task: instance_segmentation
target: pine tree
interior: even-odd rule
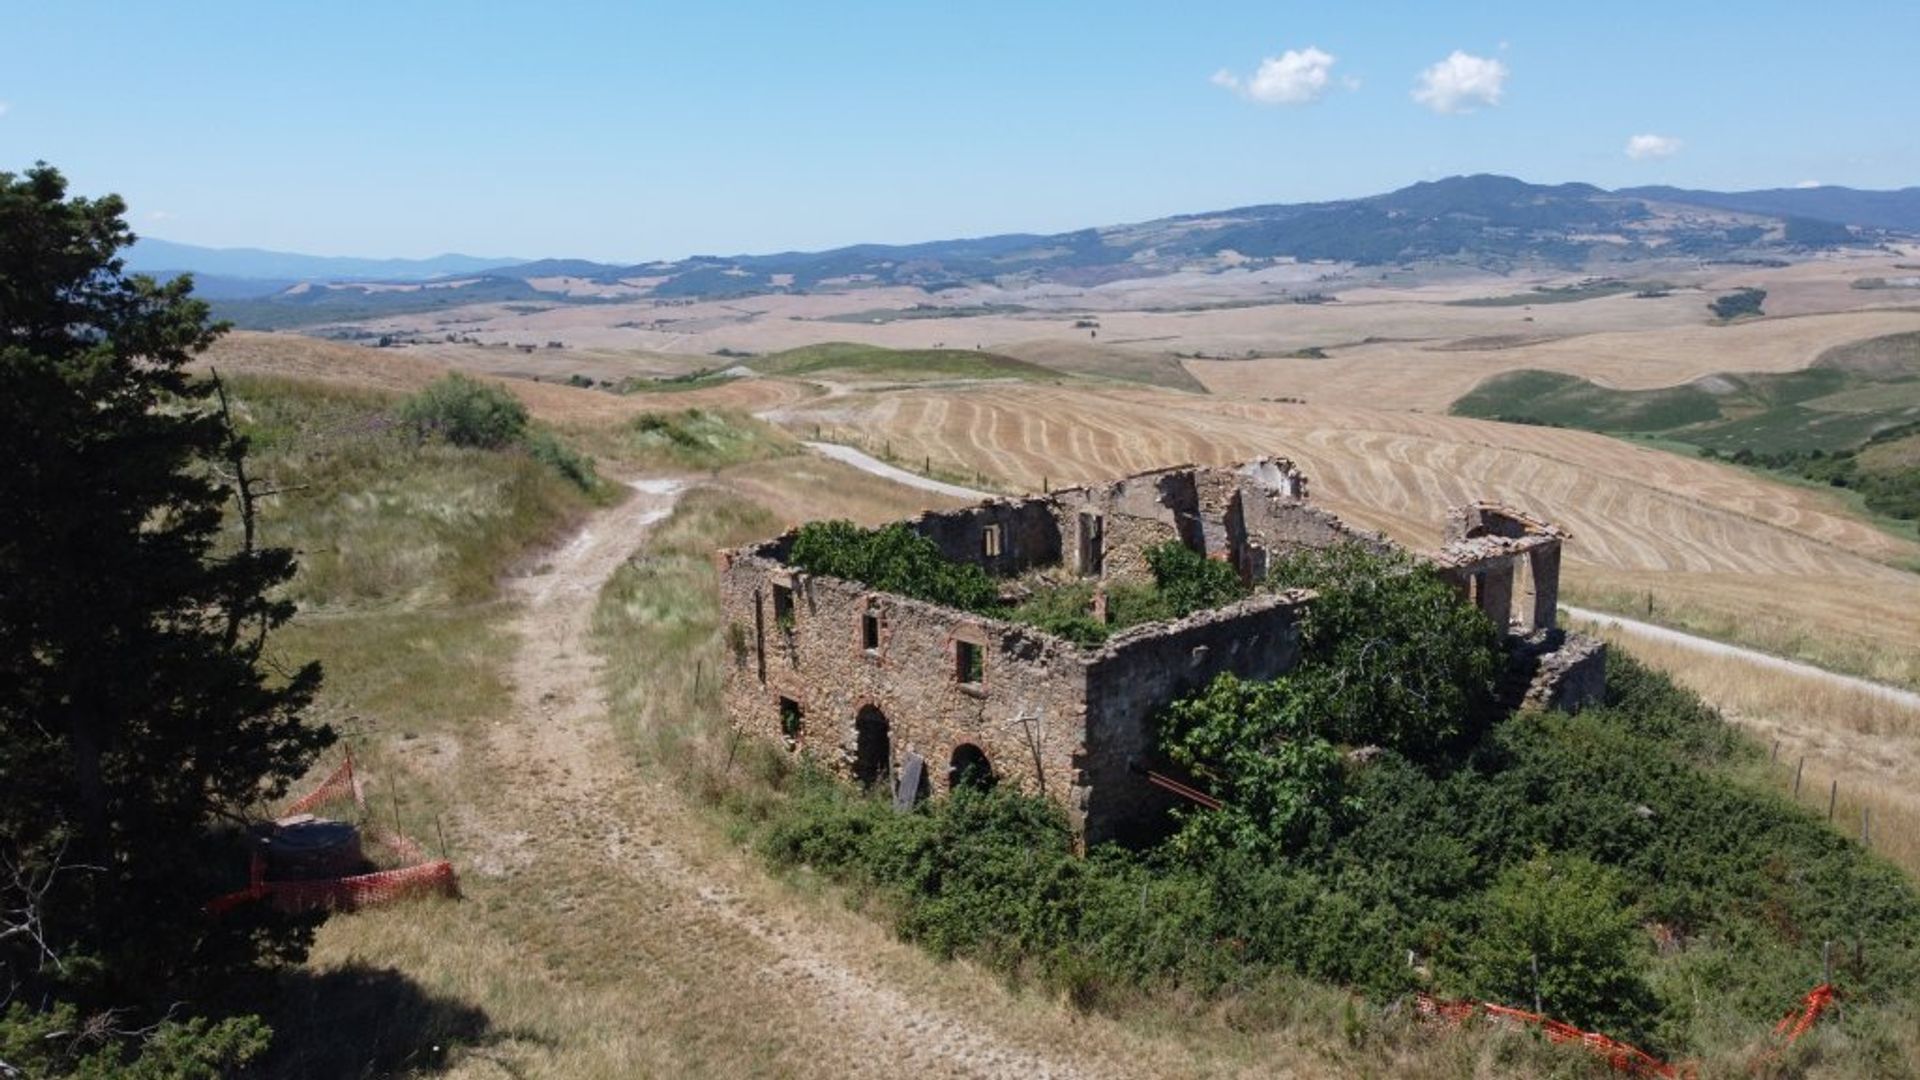
[[[0,173],[0,608],[0,925],[0,997],[21,986],[119,1006],[185,992],[270,957],[298,957],[312,923],[264,916],[211,922],[200,908],[244,862],[232,840],[247,806],[283,792],[334,736],[300,716],[320,682],[316,663],[275,671],[263,655],[267,635],[293,612],[273,591],[294,572],[292,553],[253,543],[244,440],[234,433],[211,380],[193,377],[186,365],[222,332],[185,277],[164,284],[126,272],[118,251],[133,242],[119,197],[69,198],[63,175],[43,163],[21,174]],[[240,540],[225,525],[236,513],[246,525]]]

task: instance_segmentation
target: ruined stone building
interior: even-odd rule
[[[1299,621],[1313,594],[1301,590],[1256,592],[1246,599],[1182,618],[1124,628],[1097,647],[1083,647],[1032,627],[874,590],[858,582],[809,574],[787,563],[794,532],[756,544],[717,553],[723,618],[730,656],[724,701],[735,728],[808,754],[857,783],[887,785],[902,803],[977,780],[1005,783],[1058,801],[1088,843],[1119,836],[1163,818],[1168,796],[1143,777],[1153,752],[1152,717],[1159,709],[1226,672],[1256,680],[1290,671],[1299,656]],[[1151,577],[1143,552],[1170,539],[1231,564],[1248,583],[1265,578],[1269,564],[1292,550],[1355,542],[1383,551],[1392,545],[1381,535],[1354,529],[1308,501],[1306,480],[1288,460],[1260,459],[1232,467],[1175,467],[1035,497],[991,499],[961,510],[925,513],[904,524],[948,555],[1006,579],[1037,573],[1104,582]],[[1600,693],[1600,643],[1553,630],[1563,531],[1508,508],[1479,503],[1453,511],[1435,564],[1511,636],[1516,660],[1511,698],[1576,708]]]

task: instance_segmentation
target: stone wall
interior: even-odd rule
[[[1153,760],[1153,714],[1225,672],[1263,681],[1290,671],[1299,657],[1299,618],[1312,597],[1304,592],[1267,593],[1180,620],[1129,628],[1091,651],[1027,627],[873,590],[858,583],[807,574],[787,565],[792,533],[716,556],[729,661],[724,701],[735,727],[813,757],[849,780],[891,787],[912,754],[926,763],[925,795],[949,791],[951,763],[983,754],[998,782],[1059,801],[1089,843],[1127,835],[1162,824],[1170,796],[1147,784],[1135,767]],[[1305,502],[1306,481],[1288,461],[1263,459],[1232,469],[1182,467],[1141,474],[1103,486],[1067,488],[1041,498],[993,499],[962,510],[926,513],[905,523],[953,560],[973,563],[1002,578],[1052,566],[1063,577],[1150,578],[1144,551],[1173,539],[1236,566],[1246,581],[1264,580],[1273,559],[1291,551],[1356,542],[1383,553],[1394,545]],[[1508,508],[1482,502],[1451,513],[1435,565],[1513,637],[1513,664],[1501,689],[1514,705],[1577,709],[1604,694],[1604,648],[1592,640],[1551,630],[1564,531]],[[1524,565],[1534,595],[1513,620],[1515,574]]]
[[[976,564],[996,576],[1012,576],[1033,568],[1061,563],[1063,531],[1051,500],[1043,498],[993,499],[971,507],[951,511],[927,512],[908,522],[909,529],[935,543],[949,560]],[[988,529],[997,529],[997,551],[989,549]]]
[[[1297,590],[1281,593],[1264,593],[1219,609],[1195,613],[1181,620],[1132,628],[1117,635],[1089,659],[1087,675],[1085,752],[1078,762],[1082,787],[1074,796],[1088,843],[1095,843],[1154,826],[1163,816],[1170,796],[1149,784],[1132,768],[1154,758],[1153,715],[1165,705],[1203,687],[1218,675],[1230,672],[1246,679],[1267,680],[1290,671],[1299,660],[1299,619],[1312,594]]]
[[[771,559],[743,551],[721,554],[720,586],[723,627],[731,651],[725,705],[737,728],[781,742],[851,779],[872,780],[897,776],[909,752],[926,759],[931,794],[947,791],[947,770],[957,748],[970,744],[985,753],[1000,783],[1065,800],[1084,729],[1085,662],[1076,648],[1035,630],[869,589],[852,582],[798,573]],[[861,716],[883,721],[886,747],[876,775],[862,776]],[[977,683],[963,682],[959,658],[962,647],[979,648],[982,672]],[[779,589],[791,589],[792,619],[778,619],[772,609]],[[799,707],[799,732],[783,731],[782,698]],[[868,648],[867,619],[874,619],[877,641]]]

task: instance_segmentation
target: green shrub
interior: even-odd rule
[[[1645,1038],[1653,1004],[1644,975],[1650,949],[1632,907],[1626,902],[1623,875],[1579,855],[1550,856],[1542,850],[1528,860],[1506,868],[1486,893],[1480,929],[1467,947],[1469,978],[1464,990],[1474,998],[1536,1006],[1546,1015],[1586,1028],[1605,1027],[1626,1038]]]
[[[525,436],[529,417],[525,406],[507,390],[452,372],[428,386],[402,404],[399,418],[422,440],[437,436],[456,446],[497,449],[520,442]]]
[[[1209,558],[1178,541],[1169,541],[1146,549],[1145,556],[1154,577],[1157,590],[1174,617],[1224,605],[1245,597],[1249,591],[1237,572],[1228,562]]]
[[[1300,668],[1289,677],[1313,703],[1316,733],[1338,743],[1385,746],[1414,757],[1426,756],[1476,734],[1491,716],[1493,683],[1504,662],[1498,635],[1483,613],[1463,601],[1432,566],[1404,552],[1376,553],[1357,543],[1293,554],[1274,566],[1268,582],[1278,587],[1306,587],[1319,593],[1304,615]]]
[[[841,519],[806,524],[797,532],[787,561],[806,571],[864,583],[874,588],[964,610],[984,613],[995,610],[999,602],[998,587],[980,567],[947,558],[934,543],[898,522],[870,530]]]
[[[1169,758],[1201,781],[1225,804],[1218,812],[1190,806],[1174,811],[1183,826],[1176,838],[1179,849],[1191,858],[1212,859],[1231,849],[1267,858],[1299,850],[1315,838],[1324,843],[1350,806],[1344,795],[1341,756],[1331,743],[1315,733],[1315,704],[1295,681],[1251,682],[1223,673],[1202,691],[1173,703],[1159,716],[1159,744]]]
[[[527,437],[526,445],[529,455],[539,462],[549,467],[584,491],[591,492],[600,487],[595,464],[592,458],[573,450],[551,432],[544,429],[536,429]]]

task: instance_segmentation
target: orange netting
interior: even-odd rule
[[[1538,1014],[1490,1003],[1466,1001],[1443,1001],[1424,994],[1416,995],[1416,1011],[1422,1016],[1456,1028],[1477,1014],[1509,1025],[1538,1027],[1550,1041],[1561,1044],[1576,1043],[1602,1059],[1615,1070],[1630,1075],[1678,1079],[1696,1076],[1696,1066],[1669,1064],[1633,1046],[1598,1033],[1588,1032]],[[1756,1068],[1779,1056],[1815,1025],[1839,994],[1831,984],[1822,983],[1807,994],[1799,1006],[1785,1014],[1772,1034],[1785,1040],[1753,1063]]]
[[[1579,1045],[1604,1060],[1614,1069],[1629,1075],[1667,1078],[1677,1080],[1684,1075],[1679,1069],[1635,1047],[1598,1033],[1588,1032],[1538,1014],[1490,1003],[1466,1001],[1443,1001],[1421,993],[1416,998],[1416,1009],[1423,1016],[1457,1027],[1476,1015],[1483,1015],[1492,1020],[1510,1025],[1538,1027],[1553,1043]]]
[[[382,845],[410,864],[399,868],[330,879],[286,881],[266,880],[264,860],[256,850],[252,858],[248,887],[212,900],[205,909],[217,916],[246,903],[266,901],[281,911],[294,912],[324,909],[348,911],[409,896],[430,895],[458,896],[458,880],[451,863],[446,859],[429,860],[419,844],[401,833],[372,828],[366,833],[373,842]],[[350,799],[363,811],[367,803],[350,751],[339,766],[312,791],[288,804],[286,815],[305,813],[338,799]]]
[[[364,792],[355,773],[353,759],[349,750],[338,767],[312,791],[291,803],[286,809],[283,816],[306,813],[318,806],[336,799],[350,797],[358,806],[365,808]]]

